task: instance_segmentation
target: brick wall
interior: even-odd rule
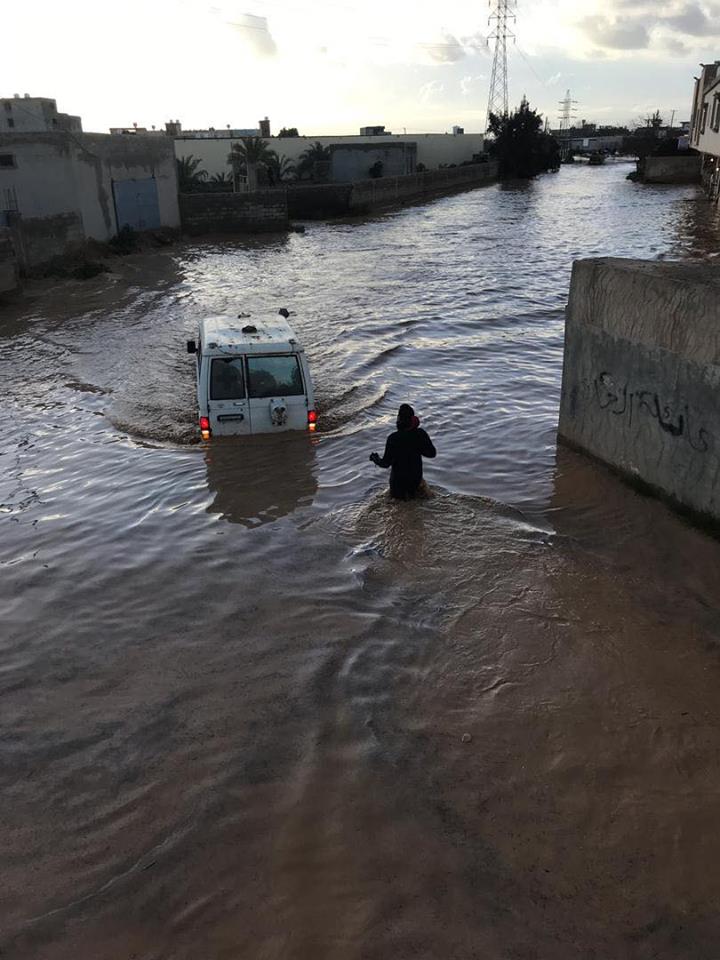
[[[215,193],[181,194],[179,199],[182,228],[185,233],[192,235],[215,233],[245,233],[281,231],[287,229],[289,222],[287,192],[284,188],[246,193]]]

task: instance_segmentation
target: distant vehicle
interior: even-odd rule
[[[606,159],[606,155],[601,152],[594,152],[589,155],[589,165],[601,165],[605,163]]]
[[[317,423],[313,386],[305,353],[288,323],[289,312],[283,308],[276,319],[252,322],[249,314],[241,314],[237,317],[215,316],[201,320],[197,340],[187,341],[187,353],[195,354],[200,433],[205,441],[212,437],[306,430],[314,431]]]

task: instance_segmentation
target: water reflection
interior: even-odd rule
[[[218,514],[228,521],[248,527],[256,527],[276,520],[312,503],[317,491],[317,467],[315,447],[317,441],[303,433],[299,435],[267,436],[215,440],[206,448],[205,455],[208,487],[214,494],[213,501],[207,512]]]

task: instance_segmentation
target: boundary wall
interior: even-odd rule
[[[630,479],[714,527],[720,528],[720,268],[699,263],[651,262],[607,258],[577,261],[574,265],[566,321],[565,355],[558,439],[592,455]]]
[[[288,188],[288,201],[290,217],[301,219],[322,219],[367,214],[377,210],[408,203],[419,202],[458,191],[473,189],[495,181],[499,175],[497,162],[484,163],[424,172],[403,176],[363,180],[348,184],[294,184]]]
[[[198,193],[180,194],[179,199],[182,230],[189,235],[221,233],[256,233],[288,230],[289,223],[287,190],[275,189],[241,193]]]

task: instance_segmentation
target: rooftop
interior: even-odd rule
[[[203,352],[212,353],[240,352],[245,353],[280,353],[300,349],[300,345],[292,329],[286,319],[279,315],[267,319],[249,314],[242,314],[238,316],[219,315],[206,318],[201,321],[200,328]]]

